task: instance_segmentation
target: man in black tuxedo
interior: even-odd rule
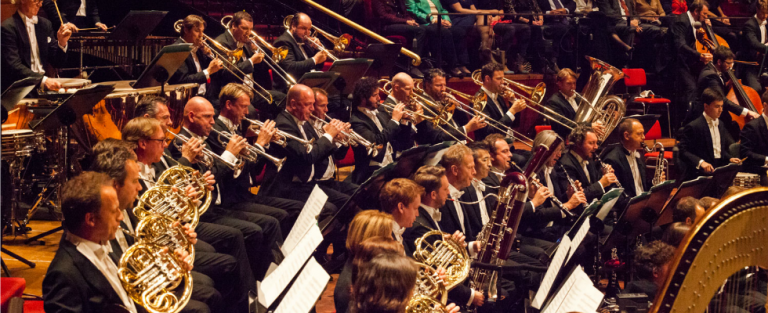
[[[730,84],[727,73],[733,66],[735,57],[732,51],[726,46],[720,46],[713,51],[713,62],[704,67],[699,75],[698,82],[698,94],[702,94],[704,90],[710,88],[725,96],[730,88]],[[720,120],[732,136],[738,134],[738,126],[733,123],[732,118],[729,112],[751,119],[759,117],[758,112],[753,112],[746,108],[727,99],[724,99],[724,109],[728,111],[720,115]],[[686,120],[689,122],[701,116],[704,110],[700,100],[692,108]]]
[[[469,221],[468,205],[459,203],[460,198],[464,195],[463,190],[471,185],[473,178],[476,173],[475,168],[475,164],[471,149],[464,145],[453,145],[445,151],[440,161],[440,165],[446,170],[446,176],[449,183],[449,198],[445,205],[440,207],[440,211],[443,216],[440,223],[441,229],[448,233],[460,232],[466,235],[468,241],[473,241],[480,230],[474,230]]]
[[[574,121],[582,100],[577,95],[575,90],[577,78],[576,73],[570,69],[564,68],[557,72],[556,81],[559,91],[553,94],[547,101],[545,106],[560,115],[566,118],[567,120],[560,118],[559,121],[571,127],[575,125]],[[551,121],[550,124],[553,131],[562,138],[567,138],[571,131],[571,129],[555,121]],[[604,132],[604,128],[601,122],[597,121],[590,126],[598,133]]]
[[[309,35],[312,31],[312,22],[309,16],[304,13],[298,13],[294,15],[288,30],[277,38],[273,45],[276,47],[286,47],[288,52],[285,58],[279,62],[279,65],[298,80],[304,74],[312,70],[321,69],[327,58],[327,52],[315,49],[315,43],[310,43]],[[278,89],[287,89],[283,83],[277,81]]]
[[[115,239],[115,235],[119,230],[123,215],[119,207],[118,195],[113,186],[113,181],[108,175],[94,172],[86,172],[69,180],[63,187],[61,196],[64,218],[63,225],[67,232],[61,242],[58,250],[48,269],[43,282],[43,292],[45,312],[104,312],[121,306],[131,312],[145,312],[144,308],[136,305],[123,287],[117,273],[118,268],[109,254],[111,247],[108,242]],[[191,258],[186,251],[179,249],[173,252],[182,260],[182,265],[187,271],[192,269]]]
[[[765,24],[766,18],[768,18],[768,3],[764,2],[758,2],[758,6],[756,14],[753,18],[749,18],[743,26],[742,31],[742,48],[737,54],[739,60],[758,62],[762,62],[762,55],[766,53],[766,49],[768,46],[768,38],[765,38],[768,30],[768,25]],[[758,91],[764,90],[759,80],[758,67],[746,65],[740,68],[741,77],[744,84]]]
[[[440,126],[446,131],[434,128],[431,123],[419,123],[417,126],[417,142],[425,144],[433,144],[445,141],[465,141],[467,134],[486,126],[485,119],[476,115],[470,119],[457,109],[448,121],[449,125]],[[453,96],[447,93],[446,75],[443,70],[435,68],[427,71],[423,82],[424,94],[421,95],[436,104],[442,105],[447,102],[458,102]]]
[[[678,16],[671,29],[674,37],[674,46],[677,58],[676,81],[677,83],[675,88],[678,92],[678,98],[676,101],[680,105],[672,106],[678,109],[672,115],[673,118],[680,116],[684,117],[686,113],[687,104],[696,98],[696,77],[703,67],[712,60],[712,54],[708,53],[699,53],[696,49],[696,41],[694,23],[710,23],[707,17],[709,13],[709,6],[705,0],[696,0],[688,5],[688,12]],[[672,122],[675,125],[680,125],[681,119],[678,118]]]
[[[491,160],[491,171],[499,173],[504,173],[511,167],[513,163],[523,167],[531,156],[529,151],[518,150],[514,151],[513,139],[508,137],[500,133],[493,133],[484,139],[488,144]],[[500,179],[498,175],[489,175],[481,180],[485,183],[486,185],[497,187],[500,183]],[[492,188],[491,192],[496,193],[496,189]]]
[[[370,178],[374,171],[393,162],[396,157],[396,139],[402,133],[410,134],[411,128],[403,122],[405,105],[401,103],[396,104],[390,114],[385,113],[380,108],[379,85],[377,79],[367,76],[356,83],[353,93],[353,108],[350,119],[352,129],[361,136],[377,146],[378,152],[375,158],[368,154],[365,148],[361,146],[353,147],[355,162],[355,168],[346,181],[359,184]],[[417,116],[413,119],[421,119]]]
[[[419,114],[424,114],[424,106],[426,105],[414,98],[414,81],[412,77],[404,72],[400,72],[393,76],[391,82],[391,91],[383,102],[385,105],[378,105],[378,113],[391,119],[392,115],[392,109],[401,103],[405,104],[405,109],[413,111]],[[419,139],[418,137],[420,129],[427,133],[426,123],[421,123],[422,119],[419,115],[415,120],[411,114],[405,113],[404,117],[401,121],[402,126],[408,130],[400,132],[397,136],[391,139],[390,142],[396,152],[395,157],[401,152],[413,147]],[[416,130],[411,126],[415,124]]]
[[[715,168],[732,163],[739,163],[739,158],[732,158],[729,152],[729,146],[733,141],[719,117],[723,112],[724,96],[718,91],[711,88],[706,88],[701,97],[703,104],[704,113],[684,127],[683,132],[678,145],[681,164],[683,165],[683,180],[687,181],[703,174],[711,174]]]
[[[468,220],[472,228],[475,232],[474,237],[481,231],[484,225],[488,223],[497,203],[496,198],[492,196],[486,197],[489,193],[494,193],[491,187],[490,189],[481,181],[488,176],[497,174],[491,173],[491,162],[490,149],[487,142],[483,141],[479,141],[468,144],[472,151],[475,168],[475,174],[470,185],[462,190],[464,193],[459,200],[470,203],[477,203],[470,205],[465,205],[468,213]]]
[[[212,58],[212,52],[203,45],[206,23],[200,16],[194,15],[190,15],[183,19],[180,38],[173,43],[177,44],[186,43],[190,43],[194,46],[191,53],[185,60],[173,75],[169,78],[169,84],[178,84],[195,83],[199,84],[198,90],[196,95],[202,96],[215,101],[218,97],[213,87],[212,76],[223,68],[223,64],[221,60],[217,58]]]
[[[519,125],[520,113],[526,107],[524,100],[520,99],[509,105],[506,97],[509,97],[502,85],[504,77],[504,69],[503,65],[496,63],[488,63],[481,68],[481,78],[483,82],[482,88],[477,92],[475,96],[485,96],[487,102],[483,110],[487,116],[511,128]],[[475,133],[476,140],[481,140],[493,133],[500,133],[498,129],[486,127],[487,128],[478,129]]]
[[[768,187],[768,177],[766,177],[766,167],[768,167],[768,93],[762,94],[763,110],[761,117],[753,120],[746,124],[742,130],[740,136],[741,140],[740,151],[740,156],[748,158],[743,165],[746,171],[760,175],[761,179],[761,184]]]
[[[264,59],[265,55],[250,37],[253,27],[253,19],[250,14],[244,11],[239,11],[234,14],[227,30],[214,39],[229,50],[243,49],[243,57],[236,62],[236,67],[245,74],[252,74],[253,80],[247,79],[245,84],[253,86],[252,92],[264,92],[258,86],[263,87],[272,97],[273,101],[270,105],[264,97],[257,95],[251,99],[254,108],[259,111],[263,118],[273,119],[280,109],[285,96],[282,92],[273,90],[273,84],[269,73],[270,67]],[[212,87],[217,98],[223,87],[230,83],[243,83],[243,78],[226,71],[219,71]],[[221,105],[218,101],[213,103],[216,110],[221,111]],[[249,107],[249,115],[254,119],[257,114]]]
[[[52,22],[54,27],[57,28],[61,26],[61,21],[65,24],[72,24],[77,28],[86,28],[94,26],[103,31],[107,31],[107,27],[100,19],[98,5],[98,1],[94,0],[43,0],[43,8],[47,16]],[[61,20],[58,19],[60,11]]]
[[[560,160],[561,168],[560,174],[562,178],[566,176],[561,170],[565,170],[570,177],[576,181],[580,182],[583,187],[587,202],[600,198],[608,189],[607,187],[617,183],[618,181],[609,164],[607,170],[603,170],[600,164],[593,160],[593,155],[598,148],[596,132],[590,127],[586,126],[577,126],[571,133],[568,140],[570,147],[567,153],[564,154]]]
[[[41,1],[33,0],[19,0],[17,4],[18,11],[2,23],[1,47],[3,73],[2,78],[2,87],[3,91],[16,81],[29,77],[35,77],[42,78],[42,87],[47,90],[59,91],[61,84],[45,76],[45,70],[48,65],[61,66],[66,62],[68,43],[72,30],[68,27],[59,27],[57,33],[53,32],[51,22],[47,19],[37,16],[41,5]]]
[[[646,173],[646,164],[642,155],[638,150],[644,151],[641,145],[645,139],[643,126],[638,120],[631,118],[626,118],[618,125],[618,131],[621,135],[620,139],[620,143],[607,153],[603,159],[607,164],[611,165],[618,180],[625,189],[625,193],[631,198],[636,196],[650,189],[651,185]],[[665,176],[662,176],[661,181],[665,181]]]

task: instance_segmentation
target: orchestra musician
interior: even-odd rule
[[[405,104],[405,109],[417,112],[419,114],[423,114],[423,104],[414,98],[414,81],[408,74],[401,72],[394,75],[391,82],[391,92],[384,100],[384,104],[394,107],[401,103]],[[412,114],[406,114],[401,126],[408,129],[407,131],[403,130],[395,137],[390,141],[397,152],[406,150],[414,146],[416,136],[420,127],[424,127],[421,116],[409,116]],[[391,110],[379,105],[378,108],[379,114],[391,117]],[[410,127],[415,124],[416,128]]]
[[[651,181],[646,174],[646,164],[642,155],[638,150],[643,151],[641,144],[644,142],[645,134],[643,126],[638,120],[631,118],[626,118],[618,125],[618,133],[621,134],[620,143],[607,153],[603,159],[607,164],[611,165],[618,180],[625,189],[625,193],[630,197],[634,197],[650,189],[651,185]],[[662,176],[661,181],[666,179]]]
[[[50,20],[37,16],[43,2],[40,0],[18,0],[16,5],[17,11],[9,18],[2,22],[1,48],[3,73],[1,82],[3,91],[10,86],[13,82],[30,77],[42,78],[40,89],[58,91],[61,87],[60,83],[46,76],[46,68],[50,65],[57,67],[65,64],[67,57],[68,42],[72,33],[72,29],[61,25],[55,33]]]
[[[715,168],[732,163],[740,163],[739,158],[732,158],[729,152],[729,145],[734,142],[719,117],[723,113],[724,97],[718,90],[711,88],[706,88],[701,96],[704,112],[698,117],[684,127],[678,146],[680,158],[683,168],[683,181],[690,180],[702,174],[711,174]]]
[[[639,279],[634,280],[628,283],[625,292],[638,293],[646,294],[649,298],[653,297],[655,298],[658,288],[662,286],[667,276],[668,267],[675,253],[675,247],[669,245],[660,241],[654,241],[646,245],[638,247],[635,251],[634,259],[634,263],[637,267],[636,271]]]
[[[515,100],[511,105],[509,103],[511,95],[510,96],[503,84],[504,74],[504,70],[503,65],[496,63],[488,63],[482,67],[481,74],[481,78],[483,82],[481,89],[477,92],[475,96],[480,96],[484,93],[486,97],[486,103],[482,111],[489,117],[509,127],[516,127],[520,119],[519,113],[526,108],[524,100],[520,99]],[[475,131],[475,136],[476,140],[482,140],[490,134],[500,132],[493,127],[486,127]]]
[[[304,13],[296,13],[291,21],[290,29],[278,37],[273,44],[276,47],[285,47],[288,49],[287,56],[278,64],[287,72],[298,80],[303,74],[314,70],[321,69],[323,64],[327,58],[326,52],[317,50],[309,41],[314,40],[319,40],[316,38],[312,39],[310,35],[312,31],[312,21],[310,17]],[[277,89],[282,90],[287,89],[283,82],[277,80]]]
[[[470,224],[466,206],[457,202],[463,194],[462,190],[470,186],[472,180],[476,173],[475,168],[475,164],[471,149],[464,145],[453,145],[445,151],[440,161],[440,165],[446,170],[446,176],[449,183],[449,200],[444,206],[440,207],[440,211],[443,216],[440,222],[441,229],[448,233],[461,232],[467,237],[468,241],[474,241],[479,230],[473,230]]]
[[[212,75],[223,69],[223,61],[217,58],[212,58],[212,52],[204,44],[204,32],[206,24],[203,18],[197,15],[189,15],[183,19],[180,32],[180,38],[175,41],[174,44],[189,43],[193,45],[192,52],[170,78],[168,84],[178,84],[195,83],[199,84],[198,90],[196,95],[202,96],[210,100],[216,101],[218,95],[216,95],[212,85]]]
[[[506,172],[511,166],[511,162],[519,165],[526,164],[531,155],[522,153],[522,152],[531,153],[528,151],[523,151],[519,150],[515,151],[513,144],[513,139],[506,137],[503,134],[498,133],[489,135],[485,140],[488,145],[491,158],[491,170],[495,172],[502,173]],[[492,186],[500,186],[500,178],[496,175],[489,175],[482,180],[485,184]],[[495,188],[493,191],[495,194]]]
[[[700,203],[698,200],[691,196],[687,196],[680,199],[672,212],[672,216],[673,222],[678,222],[683,223],[686,225],[693,226],[696,222],[699,219],[705,214],[706,210]]]
[[[431,123],[419,123],[417,126],[417,142],[428,144],[432,144],[447,141],[465,140],[467,134],[487,126],[484,118],[480,116],[475,116],[467,121],[467,116],[455,112],[447,122],[454,127],[446,126],[441,126],[445,131],[434,129]],[[426,73],[423,83],[425,93],[424,97],[436,104],[441,105],[446,105],[452,102],[458,105],[462,105],[453,97],[446,92],[446,73],[440,69],[430,69]],[[459,123],[464,125],[459,127]],[[457,122],[457,119],[462,122]]]
[[[403,235],[406,229],[412,227],[419,213],[419,209],[421,201],[421,195],[424,194],[424,188],[419,185],[412,180],[405,178],[395,178],[386,183],[382,188],[378,197],[380,206],[382,211],[391,214],[394,220],[393,227],[393,238],[405,247]]]
[[[600,198],[606,192],[608,187],[618,182],[612,168],[607,164],[607,170],[602,170],[600,164],[593,160],[593,155],[598,148],[596,132],[590,126],[577,126],[571,133],[568,138],[569,146],[568,152],[563,155],[560,160],[562,167],[572,179],[581,183],[587,202]],[[565,178],[565,174],[560,170],[559,175]]]
[[[761,184],[768,187],[768,178],[766,174],[766,169],[768,166],[768,93],[763,93],[761,99],[763,103],[763,111],[760,117],[748,122],[743,128],[740,134],[741,141],[740,144],[740,156],[747,158],[743,164],[745,171],[758,174],[761,179]]]
[[[357,277],[353,284],[352,291],[353,295],[350,312],[356,313],[371,312],[381,312],[404,313],[416,287],[415,281],[418,276],[418,268],[412,260],[398,253],[381,253],[359,268]],[[450,313],[458,313],[458,307],[452,306]]]
[[[471,205],[465,205],[468,215],[468,221],[475,232],[479,233],[483,226],[489,222],[493,210],[497,202],[494,197],[484,197],[492,191],[481,181],[490,175],[497,175],[490,172],[491,164],[490,149],[486,141],[478,141],[467,145],[472,151],[475,167],[475,174],[469,186],[462,190],[464,193],[459,200],[469,203],[476,203]]]
[[[768,26],[765,22],[768,17],[768,2],[764,1],[758,1],[757,10],[756,15],[745,22],[742,29],[742,45],[740,50],[737,54],[739,60],[747,61],[762,62],[762,56],[765,55],[768,44],[768,38],[766,38],[766,31],[768,31]],[[738,69],[744,84],[761,93],[764,90],[759,80],[758,66],[745,65]]]
[[[697,95],[696,93],[697,83],[696,78],[703,67],[711,61],[713,57],[711,53],[701,53],[696,50],[696,30],[693,24],[698,23],[711,25],[707,17],[709,13],[709,6],[705,0],[696,0],[688,5],[688,11],[678,16],[671,29],[674,37],[674,51],[676,51],[676,87],[679,97],[679,103],[686,104],[695,99]],[[680,105],[672,118],[679,116],[684,117],[686,112],[684,113],[685,105]],[[673,121],[673,125],[680,125],[680,120]]]
[[[557,73],[556,82],[559,91],[553,94],[547,101],[545,106],[554,112],[572,121],[574,121],[580,106],[583,100],[578,98],[576,94],[576,90],[577,74],[570,69],[564,68]],[[567,138],[571,130],[557,122],[551,122],[551,128],[562,138]],[[604,133],[604,128],[601,122],[598,121],[591,124],[591,127],[599,134]],[[572,124],[563,120],[559,120],[566,124]]]
[[[124,217],[119,208],[118,196],[113,186],[113,181],[108,175],[94,172],[84,172],[66,182],[62,188],[61,201],[61,208],[64,216],[63,227],[67,230],[60,243],[59,248],[49,266],[42,284],[43,291],[44,307],[46,312],[104,312],[121,307],[129,312],[146,312],[143,308],[136,305],[123,287],[117,275],[118,267],[109,254],[111,247],[108,241],[114,240]],[[175,253],[183,262],[182,266],[187,270],[192,270],[192,259],[186,251],[178,250],[169,253]]]
[[[43,8],[48,18],[52,23],[54,28],[58,29],[61,25],[62,21],[69,26],[75,26],[73,30],[94,26],[102,31],[107,31],[107,26],[101,22],[99,14],[98,1],[92,0],[43,0]],[[60,15],[61,20],[58,19]],[[58,5],[58,11],[56,7]]]

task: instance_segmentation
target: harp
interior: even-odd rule
[[[734,306],[749,305],[733,300],[747,289],[755,287],[749,279],[758,277],[757,272],[768,269],[768,187],[760,187],[747,190],[727,198],[706,213],[691,229],[679,246],[669,266],[668,275],[663,286],[659,289],[650,313],[699,313],[707,311],[729,311]],[[760,308],[746,307],[745,311],[754,311]]]

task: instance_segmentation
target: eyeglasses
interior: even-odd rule
[[[166,138],[158,139],[151,138],[147,138],[146,140],[157,141],[163,143],[165,142]]]

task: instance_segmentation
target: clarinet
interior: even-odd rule
[[[608,173],[609,169],[608,170],[608,165],[601,160],[597,153],[595,153],[594,157],[596,162],[600,163],[604,173]],[[617,179],[615,183],[617,187],[622,188],[623,188],[621,184]]]

